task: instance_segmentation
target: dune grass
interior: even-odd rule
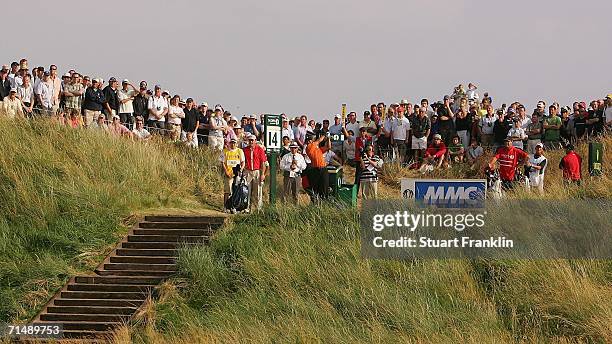
[[[130,216],[145,209],[176,207],[191,209],[203,208],[212,197],[217,174],[207,163],[213,160],[204,153],[192,151],[168,144],[143,144],[86,129],[76,130],[56,125],[47,120],[19,121],[0,119],[0,237],[0,322],[26,320],[33,315],[64,282],[69,276],[81,271],[91,271],[109,251],[135,219]]]

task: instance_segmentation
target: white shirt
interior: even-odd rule
[[[352,130],[355,137],[357,137],[359,134],[360,123],[357,121],[354,123],[352,123],[348,122],[345,126],[347,132],[350,130]]]
[[[120,101],[119,108],[119,113],[127,113],[132,114],[133,112],[133,101],[129,100],[124,103],[121,102],[122,101],[126,99],[128,99],[135,95],[136,92],[132,89],[128,89],[127,92],[122,89],[121,89],[117,91],[117,95],[119,100]]]
[[[480,126],[483,134],[493,134],[494,123],[498,118],[496,114],[492,115],[494,116],[489,117],[485,116],[481,118],[480,122]]]
[[[210,118],[210,122],[215,124],[216,127],[223,127],[227,126],[227,123],[222,117],[214,116]],[[211,129],[210,132],[209,132],[211,136],[222,137],[223,137],[223,130],[219,129]]]
[[[286,154],[281,158],[280,165],[280,169],[291,173],[298,174],[302,172],[306,167],[306,162],[302,154],[298,153],[294,154],[290,152]],[[296,162],[296,167],[293,169],[291,169],[291,165],[294,158]]]
[[[518,141],[513,140],[512,143],[513,146],[520,149],[523,149],[523,140],[527,138],[527,136],[524,129],[520,127],[518,128],[512,127],[509,131],[507,137],[510,138],[518,137],[522,139]]]
[[[535,165],[539,166],[544,160],[545,164],[544,166],[541,170],[537,170],[533,168],[530,170],[529,175],[530,184],[533,186],[537,186],[542,182],[543,182],[544,175],[547,165],[547,161],[545,157],[544,156],[540,156],[537,158],[535,158],[535,155],[529,155],[529,162],[531,165]]]
[[[393,132],[393,138],[396,140],[406,140],[408,133],[410,129],[410,122],[407,118],[402,116],[401,118],[397,118],[395,122],[392,130]]]
[[[294,135],[293,130],[291,127],[285,128],[283,126],[281,136],[282,137],[288,136],[291,141],[295,140],[294,139]]]
[[[612,122],[612,106],[607,106],[604,110],[605,119],[605,123],[609,123]]]
[[[471,100],[478,100],[479,98],[479,96],[475,89],[471,89],[466,92],[466,94],[467,98]]]
[[[52,104],[52,97],[53,95],[52,90],[48,84],[44,82],[39,82],[35,90],[36,94],[40,95],[41,101],[42,101],[42,105],[46,108],[51,108]]]
[[[168,108],[168,104],[165,98],[161,96],[160,97],[150,96],[148,102],[148,109],[150,110],[154,110],[160,113],[162,112],[164,108]],[[165,119],[163,115],[160,119],[156,119],[154,116],[150,116],[148,120],[156,120],[160,122],[165,122]]]
[[[32,102],[33,90],[32,85],[28,85],[28,87],[24,87],[22,84],[21,86],[17,88],[17,94],[21,99],[24,102],[30,103]]]
[[[171,105],[169,106],[168,117],[168,122],[172,124],[181,124],[181,118],[185,118],[185,115],[183,109],[182,109],[178,106]]]
[[[152,135],[148,132],[148,130],[143,127],[141,130],[134,128],[132,132],[133,132],[136,137],[140,139],[145,139]]]

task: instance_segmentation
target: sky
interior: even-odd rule
[[[189,1],[131,0],[115,1],[31,0],[20,4],[12,16],[3,11],[3,28],[15,28],[0,35],[2,64],[27,57],[31,66],[57,64],[61,73],[73,68],[89,76],[128,78],[136,85],[141,80],[147,80],[150,87],[157,83],[174,93],[212,104],[220,103],[234,114],[269,113],[306,114],[319,120],[340,112],[341,104],[346,102],[349,110],[361,113],[372,103],[383,101],[387,104],[405,99],[417,103],[422,97],[435,101],[452,92],[454,85],[476,83],[480,93],[489,92],[496,106],[517,100],[533,108],[539,99],[569,105],[576,100],[591,100],[612,92],[612,0],[565,1],[395,0],[362,1],[326,0],[295,1],[291,0]]]

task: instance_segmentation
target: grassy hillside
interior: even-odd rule
[[[141,210],[171,207],[187,209],[203,207],[210,199],[218,175],[207,165],[210,160],[204,153],[185,150],[168,144],[142,144],[88,130],[75,130],[57,126],[47,121],[11,121],[0,119],[0,224],[0,321],[24,320],[33,315],[64,282],[69,276],[79,271],[91,271],[127,229],[121,223],[132,214]]]

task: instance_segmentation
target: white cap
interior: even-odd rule
[[[255,114],[252,114],[248,117],[251,119],[256,119],[257,118]]]
[[[117,115],[115,113],[112,117],[112,119],[116,119],[115,118],[119,119],[121,118]]]
[[[127,79],[123,79],[122,83],[129,83],[129,80]]]
[[[208,103],[206,102],[204,102],[200,105],[207,107],[208,107]]]
[[[217,105],[218,106],[215,106],[214,110],[217,111],[222,111],[223,110],[221,106]]]
[[[71,74],[68,72],[67,72],[62,76],[67,77],[71,77]]]
[[[237,121],[235,122],[239,122],[238,121],[237,117],[233,116],[232,115],[231,120]]]
[[[340,118],[342,118],[340,114],[335,114],[334,118],[342,119]]]

